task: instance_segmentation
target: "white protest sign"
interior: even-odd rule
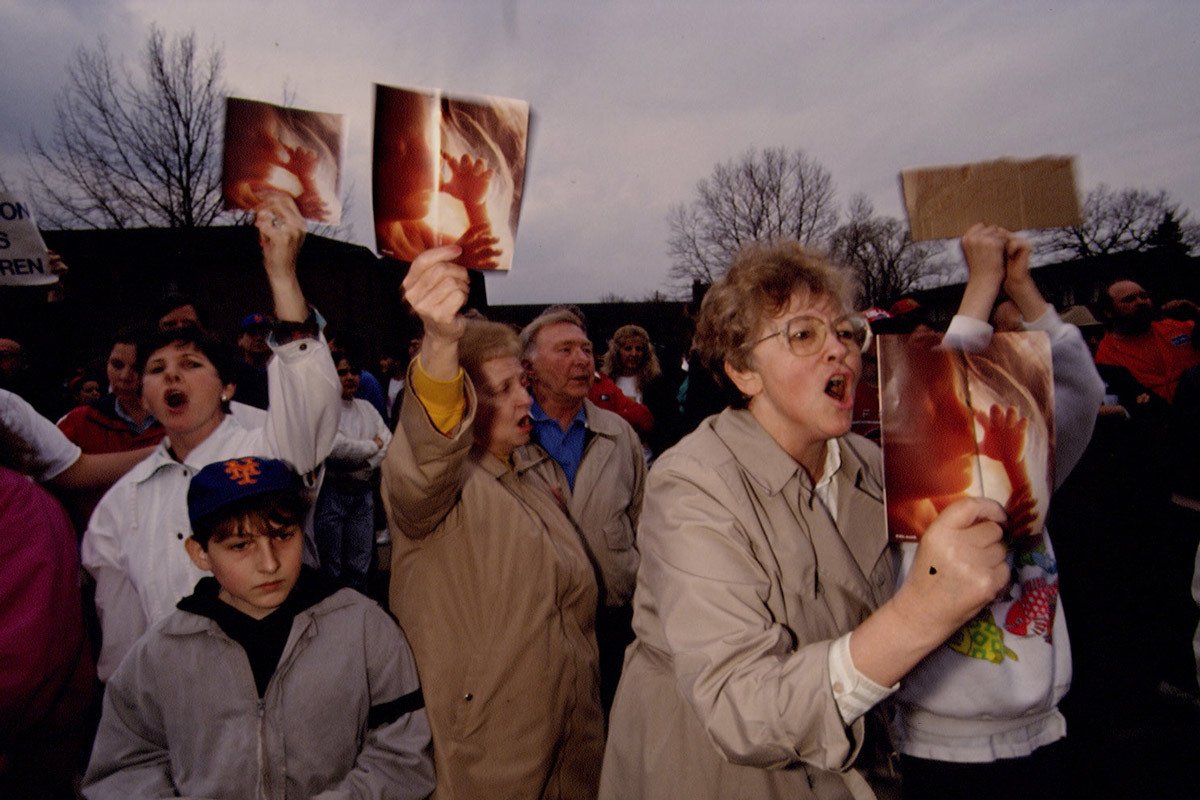
[[[47,247],[33,219],[28,204],[4,193],[0,193],[0,285],[12,285],[35,286],[53,284],[58,280],[51,268]]]

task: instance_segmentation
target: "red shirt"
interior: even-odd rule
[[[640,436],[645,436],[653,429],[654,421],[652,414],[647,406],[634,400],[623,393],[612,378],[603,372],[597,372],[588,398],[599,407],[616,413],[628,422]]]
[[[1200,363],[1200,351],[1191,345],[1194,323],[1165,319],[1152,322],[1150,331],[1134,336],[1108,331],[1100,342],[1096,356],[1097,363],[1124,367],[1143,385],[1169,402],[1173,400],[1180,375],[1187,369]]]
[[[165,437],[165,431],[161,423],[155,422],[139,433],[133,432],[126,421],[117,415],[114,407],[115,399],[111,394],[91,405],[79,406],[72,410],[58,422],[58,426],[68,438],[86,453],[109,453],[130,451],[156,445]]]

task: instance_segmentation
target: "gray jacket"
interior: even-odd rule
[[[83,788],[85,798],[124,800],[181,796],[196,798],[323,798],[425,798],[435,788],[429,726],[423,707],[397,714],[386,705],[418,691],[417,674],[409,647],[394,621],[376,604],[352,590],[343,589],[296,615],[277,668],[260,700],[246,653],[209,618],[177,610],[150,629],[121,663],[108,682],[103,714]],[[368,714],[393,720],[369,728]]]
[[[640,557],[635,538],[645,488],[646,464],[640,440],[630,425],[616,414],[600,408],[586,399],[584,409],[590,433],[572,491],[561,468],[545,450],[534,442],[518,449],[514,456],[516,471],[526,480],[528,475],[554,488],[565,501],[571,518],[582,534],[604,580],[605,605],[612,607],[629,605],[634,591]]]

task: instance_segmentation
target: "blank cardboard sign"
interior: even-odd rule
[[[976,222],[995,224],[1013,231],[1076,225],[1082,221],[1075,179],[1074,158],[1069,156],[1046,156],[1028,160],[1003,159],[960,165],[903,169],[900,180],[913,241],[960,237]]]

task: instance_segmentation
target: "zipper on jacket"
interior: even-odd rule
[[[270,800],[270,778],[268,766],[266,762],[265,697],[260,697],[257,701],[257,715],[258,719],[257,746],[259,781],[258,793],[260,800]]]

